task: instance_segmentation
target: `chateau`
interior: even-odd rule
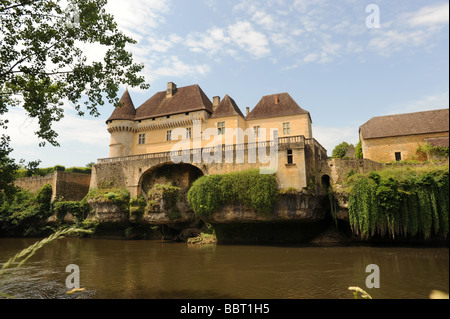
[[[218,174],[255,168],[271,167],[277,178],[281,188],[293,187],[300,190],[308,185],[308,181],[316,178],[319,161],[327,158],[327,151],[312,137],[311,118],[310,113],[299,106],[288,93],[281,93],[264,96],[251,111],[247,106],[245,116],[241,111],[235,101],[227,94],[222,99],[215,95],[211,101],[197,84],[178,88],[175,83],[169,82],[166,90],[158,92],[136,109],[128,90],[124,93],[120,100],[120,104],[106,121],[111,138],[110,143],[110,157],[99,160],[93,171],[91,187],[101,187],[109,183],[129,189],[132,196],[140,195],[146,188],[146,181],[155,179],[147,176],[162,175],[156,171],[162,166],[172,165],[171,170],[180,170],[180,180],[172,182],[179,185],[188,187],[195,177],[210,174]],[[176,154],[187,155],[180,161],[173,160]]]

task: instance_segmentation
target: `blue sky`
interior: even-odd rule
[[[253,108],[263,95],[288,92],[302,108],[310,112],[313,122],[313,136],[331,153],[333,147],[343,141],[356,144],[358,140],[358,127],[374,116],[444,108],[449,107],[449,2],[426,0],[365,1],[357,0],[250,0],[130,0],[126,1],[110,0],[107,9],[115,16],[120,28],[139,42],[129,48],[136,61],[146,65],[143,73],[151,87],[146,91],[128,88],[136,108],[158,91],[164,90],[170,80],[179,87],[198,83],[210,98],[230,94],[244,113],[246,107]],[[71,105],[66,102],[64,119],[55,125],[61,146],[57,148],[48,145],[42,148],[38,147],[39,140],[33,136],[37,121],[28,119],[19,107],[8,112],[14,158],[28,160],[42,159],[42,167],[57,165],[81,166],[109,155],[109,138],[105,122],[113,110],[111,104],[101,108],[101,117],[77,117]],[[366,6],[376,4],[379,8],[380,28],[368,28],[365,21],[372,12],[366,12]],[[101,47],[84,46],[89,59],[96,59],[102,51]]]

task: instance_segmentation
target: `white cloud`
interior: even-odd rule
[[[373,50],[383,56],[389,56],[396,52],[400,52],[406,49],[418,47],[426,47],[435,35],[444,25],[448,25],[449,3],[444,4],[424,7],[416,11],[407,13],[400,15],[397,19],[383,23],[381,28],[371,30],[372,37],[367,45],[368,49]]]
[[[181,61],[178,57],[174,56],[165,61],[165,65],[161,67],[155,69],[151,72],[159,76],[182,77],[186,76],[199,75],[204,75],[210,72],[210,67],[206,64],[187,64]]]
[[[449,3],[444,3],[437,5],[424,7],[417,11],[405,14],[403,18],[411,27],[421,27],[423,26],[428,27],[432,27],[449,23]]]
[[[246,51],[252,55],[256,57],[262,57],[268,55],[270,52],[269,43],[267,37],[262,33],[256,31],[253,27],[250,22],[246,21],[239,21],[233,25],[229,26],[228,31],[231,38],[232,42],[236,43],[240,48]]]
[[[424,96],[416,100],[409,101],[401,105],[395,106],[391,108],[392,110],[389,114],[395,114],[417,112],[438,109],[449,108],[449,91],[440,93],[432,94]]]

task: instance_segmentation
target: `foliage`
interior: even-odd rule
[[[360,139],[356,147],[355,148],[355,158],[359,159],[363,159],[363,154],[361,141]]]
[[[91,174],[92,168],[90,167],[78,167],[64,168],[66,167],[59,165],[57,165],[53,167],[43,168],[36,168],[32,170],[28,169],[21,169],[17,170],[15,174],[15,178],[20,178],[34,176],[45,176],[49,174],[51,174],[58,171],[61,172],[70,172],[86,174]]]
[[[180,197],[180,188],[171,184],[156,184],[148,191],[148,200],[149,198],[148,206],[148,210],[153,210],[159,204],[159,200],[162,199],[164,206],[164,210],[171,221],[180,217],[181,214],[176,204]]]
[[[335,147],[332,152],[332,158],[337,158],[341,159],[344,158],[348,150],[352,145],[344,141],[345,142],[343,142],[336,146]]]
[[[143,89],[148,88],[139,72],[143,69],[143,65],[133,63],[132,55],[126,50],[126,46],[136,42],[119,31],[112,15],[105,13],[106,0],[71,0],[66,8],[63,2],[56,0],[2,0],[0,4],[0,33],[2,37],[0,44],[0,115],[5,114],[10,108],[20,104],[31,118],[37,118],[39,127],[36,135],[43,140],[40,145],[47,143],[57,146],[57,134],[52,128],[52,124],[64,117],[63,102],[67,100],[73,104],[79,115],[84,115],[81,105],[82,102],[91,115],[99,116],[97,105],[103,105],[105,96],[110,103],[118,104],[117,92],[120,85],[139,86]],[[87,44],[95,44],[105,48],[106,53],[89,63],[84,49]],[[0,121],[0,126],[5,126],[8,121]]]
[[[284,195],[294,195],[298,193],[298,190],[294,187],[287,187],[289,188],[281,189],[279,190],[279,194]]]
[[[442,166],[428,166],[419,168],[403,167],[395,167],[365,174],[356,174],[348,178],[346,191],[349,198],[348,206],[350,222],[353,232],[364,238],[378,235],[383,236],[387,234],[393,238],[400,236],[407,237],[421,236],[426,239],[433,235],[447,236],[449,229],[449,170],[447,165]]]
[[[424,153],[427,159],[427,160],[431,160],[433,158],[437,158],[441,159],[445,158],[449,158],[449,147],[435,146],[431,146],[427,141],[423,146],[419,144],[417,148],[416,153],[419,155]]]
[[[71,213],[74,217],[76,222],[81,222],[88,216],[89,212],[89,207],[85,201],[63,201],[59,202],[55,202],[53,205],[53,210],[57,218],[60,223],[64,220],[64,217],[68,214],[66,213]]]
[[[9,197],[17,190],[14,184],[15,176],[15,172],[19,166],[15,163],[14,159],[10,158],[9,156],[12,150],[9,146],[9,137],[2,135],[0,138],[0,201],[3,196]],[[0,129],[1,127],[1,118],[0,120]]]
[[[362,299],[372,299],[372,297],[364,290],[359,287],[348,287],[348,291],[349,290],[353,292],[354,299],[358,299],[358,294],[360,294]]]
[[[52,187],[50,184],[46,184],[39,190],[36,196],[37,203],[39,204],[39,210],[41,214],[44,214],[51,211],[51,203],[53,191],[52,192]]]
[[[117,205],[122,208],[123,212],[129,212],[130,195],[129,191],[124,188],[119,188],[103,189],[95,188],[90,190],[88,194],[85,196],[84,200],[88,202],[90,201],[103,202],[109,202]]]
[[[241,172],[236,172],[220,175],[215,175],[203,176],[194,182],[188,193],[188,200],[189,204],[197,215],[207,217],[215,211],[222,205],[235,202],[236,201],[254,209],[258,214],[270,214],[275,203],[278,197],[278,192],[276,180],[274,175],[264,174],[260,174],[258,170],[249,170]]]
[[[36,195],[26,190],[19,189],[12,197],[8,198],[4,197],[0,203],[0,231],[4,231],[8,233],[12,233],[18,235],[37,235],[42,232],[46,232],[47,228],[42,222],[52,214],[51,204],[52,190],[51,186],[48,184],[43,186],[41,190]]]
[[[145,211],[146,203],[145,199],[141,196],[137,196],[139,197],[134,197],[130,199],[129,206],[130,204],[129,212],[130,210],[130,216],[136,219],[140,218],[144,215]]]

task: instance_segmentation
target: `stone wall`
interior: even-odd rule
[[[362,147],[364,158],[379,162],[389,162],[396,161],[395,153],[401,153],[401,160],[421,160],[416,152],[419,145],[424,146],[426,142],[426,139],[442,137],[448,137],[450,133],[446,132],[441,133],[426,134],[403,136],[382,138],[378,138],[362,140]]]
[[[51,184],[53,193],[52,198],[53,201],[57,196],[61,197],[66,201],[77,201],[83,199],[89,191],[91,175],[78,173],[58,171],[44,176],[37,176],[22,178],[20,178],[15,181],[15,185],[23,189],[36,193],[46,184]]]
[[[319,175],[322,186],[323,187],[327,185],[323,185],[323,178],[325,175],[329,176],[330,185],[342,184],[350,171],[358,173],[366,173],[382,169],[386,165],[367,159],[329,159],[326,161],[321,162],[321,166],[319,170]]]

